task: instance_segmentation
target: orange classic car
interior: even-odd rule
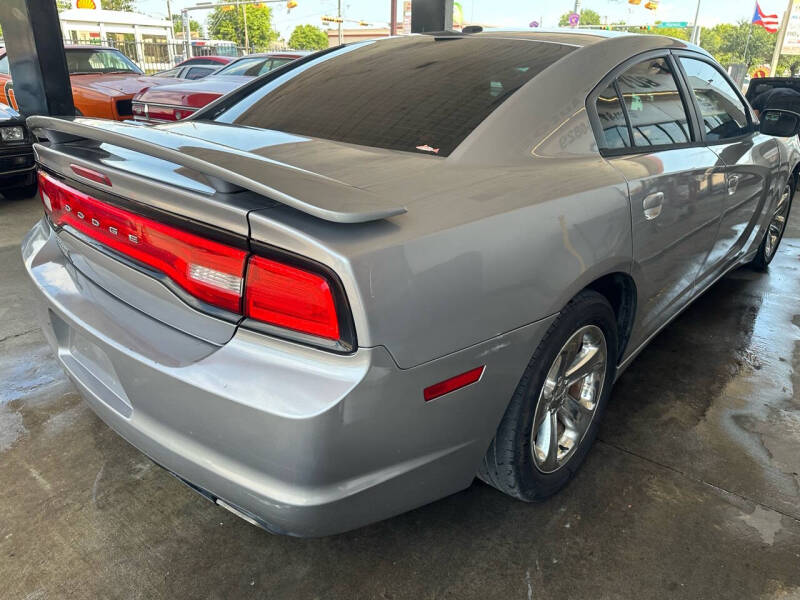
[[[140,92],[153,86],[168,83],[174,83],[174,79],[148,76],[126,56],[118,50],[109,47],[66,45],[65,50],[76,112],[80,115],[119,120],[132,119],[132,98]],[[5,49],[0,48],[0,103],[4,103],[18,109],[9,72],[9,64]]]

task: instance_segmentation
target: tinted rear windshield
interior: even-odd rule
[[[368,146],[447,156],[499,105],[529,80],[576,48],[560,44],[496,38],[436,38],[425,35],[348,45],[289,71],[266,79],[261,87],[231,106],[216,119],[221,122],[281,131]]]

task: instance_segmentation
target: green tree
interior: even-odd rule
[[[106,10],[110,10],[128,12],[132,12],[135,10],[136,0],[101,0],[102,8]]]
[[[580,25],[601,25],[601,18],[598,12],[588,9],[583,9],[580,13]],[[564,27],[569,25],[569,16],[572,12],[567,12],[562,15],[559,20],[559,27]]]
[[[272,15],[271,9],[265,5],[250,4],[241,6],[229,5],[216,8],[209,18],[209,33],[212,38],[233,41],[241,46],[245,45],[244,23],[243,12],[247,10],[247,30],[251,48],[265,48],[279,36],[278,32],[273,29],[271,21]]]
[[[320,50],[328,47],[329,43],[327,34],[321,29],[313,25],[300,25],[296,26],[291,35],[288,42],[289,47],[300,50]]]
[[[650,34],[663,35],[669,37],[685,40],[689,40],[691,33],[691,29],[687,28],[653,28],[646,32]]]
[[[745,62],[745,48],[747,47],[746,63],[749,68],[770,62],[777,40],[777,35],[768,33],[765,29],[759,26],[752,26],[745,19],[735,24],[721,24],[711,28],[704,28],[701,32],[701,46],[711,53],[722,65],[728,66],[732,64]],[[748,35],[750,39],[748,44]]]
[[[181,14],[172,14],[173,25],[173,29],[175,34],[183,33],[183,22]],[[189,29],[191,33],[200,32],[201,28],[201,24],[197,20],[190,18],[189,21]]]

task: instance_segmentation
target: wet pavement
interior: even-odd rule
[[[463,492],[399,517],[333,538],[304,540],[273,536],[251,526],[194,494],[109,430],[80,399],[56,363],[34,321],[18,247],[22,235],[40,215],[37,201],[0,202],[0,599],[88,598],[483,598],[731,598],[800,599],[800,209],[768,274],[741,269],[724,278],[654,340],[617,383],[598,442],[575,481],[561,494],[540,506],[519,503],[478,482]]]

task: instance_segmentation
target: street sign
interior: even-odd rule
[[[684,21],[679,22],[662,22],[657,24],[657,28],[684,28],[688,27],[688,22]]]
[[[577,27],[580,21],[580,15],[577,13],[571,13],[568,18],[569,25],[573,27]]]
[[[800,54],[800,0],[794,0],[791,10],[788,22],[786,26],[786,31],[781,53],[784,54],[796,55]]]

